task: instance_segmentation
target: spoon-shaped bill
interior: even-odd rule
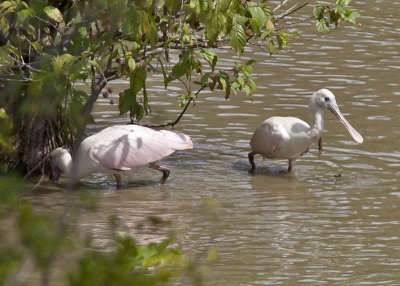
[[[360,133],[351,126],[351,125],[345,118],[340,111],[338,107],[335,103],[330,103],[332,104],[328,105],[329,110],[341,121],[348,131],[349,133],[356,142],[360,144],[363,143],[363,138]]]

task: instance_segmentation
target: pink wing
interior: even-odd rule
[[[163,130],[158,131],[137,125],[119,125],[107,128],[100,132],[88,138],[83,143],[92,144],[89,151],[91,158],[104,167],[111,169],[125,171],[133,171],[138,168],[145,166],[153,162],[160,160],[176,151],[193,148],[193,144],[190,137],[182,133]]]

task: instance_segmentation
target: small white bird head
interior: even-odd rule
[[[334,95],[330,90],[326,89],[321,89],[314,93],[313,97],[316,104],[321,107],[326,107],[330,109],[331,106],[337,106],[336,99]]]
[[[345,118],[342,114],[337,104],[336,99],[334,95],[330,90],[326,89],[321,89],[314,93],[311,99],[310,106],[313,109],[318,108],[327,108],[341,121],[348,131],[352,138],[358,143],[363,143],[363,138],[351,125]]]
[[[50,178],[51,181],[56,181],[59,179],[61,172],[66,172],[67,169],[72,160],[70,153],[65,149],[61,148],[55,148],[50,154],[50,165],[51,169]]]

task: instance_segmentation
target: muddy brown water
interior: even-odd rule
[[[343,23],[339,28],[323,35],[318,35],[312,23],[308,20],[297,26],[302,35],[292,40],[292,47],[271,57],[256,47],[248,47],[242,61],[250,54],[258,61],[254,65],[257,90],[254,104],[244,95],[231,96],[230,100],[225,100],[219,92],[202,92],[194,107],[190,107],[176,129],[190,135],[194,142],[194,149],[176,153],[162,163],[171,169],[171,174],[162,190],[157,185],[161,173],[153,170],[125,176],[123,189],[116,191],[112,175],[96,174],[87,178],[78,186],[79,192],[90,192],[98,194],[99,209],[95,212],[82,212],[77,224],[86,232],[90,233],[96,245],[107,246],[110,241],[109,216],[117,216],[120,230],[132,234],[143,243],[162,240],[171,229],[176,231],[185,254],[196,260],[203,261],[210,250],[218,251],[218,259],[203,275],[208,285],[318,285],[329,284],[352,285],[400,285],[400,61],[400,1],[369,1],[351,3],[364,16],[359,20],[361,27]],[[308,102],[311,93],[321,88],[328,88],[333,91],[341,110],[349,121],[364,137],[364,143],[359,145],[352,141],[344,126],[329,112],[325,112],[324,150],[319,152],[315,143],[310,152],[298,160],[291,174],[279,172],[287,168],[287,161],[256,159],[258,170],[250,176],[247,156],[251,134],[260,122],[273,115],[296,116],[309,122]],[[154,75],[148,82],[152,113],[144,122],[159,123],[174,119],[180,111],[177,105],[177,96],[184,92],[178,84],[164,90],[162,76]],[[109,105],[109,99],[100,99],[94,113],[97,123],[89,128],[89,133],[114,124],[128,122],[126,117],[119,117],[117,105]],[[64,192],[42,192],[30,197],[37,207],[57,210],[65,199]],[[223,60],[222,67],[230,67],[239,59],[226,50],[218,50]],[[119,91],[125,89],[128,82],[120,81],[113,83],[115,94],[110,95],[117,103]],[[150,222],[153,216],[171,223],[160,227]],[[311,6],[302,11],[311,15]],[[287,22],[303,19],[295,16]]]

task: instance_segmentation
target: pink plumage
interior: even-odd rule
[[[69,177],[79,179],[97,171],[110,172],[116,175],[118,187],[121,184],[119,174],[127,172],[135,172],[143,168],[149,167],[163,172],[163,177],[159,184],[163,184],[169,174],[169,169],[159,166],[155,163],[176,151],[194,148],[191,138],[183,133],[164,130],[155,130],[145,127],[137,125],[116,125],[105,129],[83,140],[77,153],[76,160],[72,165],[72,159],[68,158],[69,153],[65,150],[60,151],[60,147],[52,152],[54,159],[59,158],[57,165]]]

